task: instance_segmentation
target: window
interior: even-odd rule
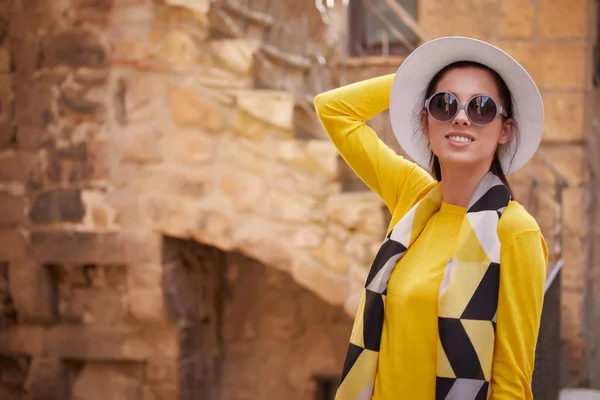
[[[401,6],[412,18],[416,19],[417,13],[417,0],[351,0],[349,5],[350,35],[350,55],[354,56],[384,54],[407,54],[415,48],[419,38],[410,27],[405,24],[395,9],[390,3],[394,2]]]

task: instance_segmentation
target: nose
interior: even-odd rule
[[[462,108],[457,114],[451,123],[455,126],[463,126],[467,127],[470,126],[470,122],[468,118],[467,117],[466,113]]]

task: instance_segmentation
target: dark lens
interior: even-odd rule
[[[496,115],[497,111],[497,107],[494,101],[490,97],[483,95],[478,95],[473,98],[469,103],[467,107],[467,112],[468,116],[474,124],[478,124],[483,125],[488,124],[493,121]]]
[[[449,93],[438,93],[432,97],[429,103],[429,111],[432,117],[437,120],[443,122],[448,121],[454,117],[457,111],[458,107],[457,100],[455,96]]]

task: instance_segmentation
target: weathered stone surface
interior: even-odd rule
[[[15,82],[15,122],[27,126],[39,128],[44,128],[56,119],[58,112],[55,103],[58,96],[58,90],[54,87],[52,83],[39,79],[33,82],[25,84],[20,82]]]
[[[63,362],[59,359],[55,357],[49,357],[39,356],[32,359],[26,384],[27,390],[32,400],[64,400],[68,398],[68,386],[67,371]]]
[[[199,172],[197,168],[184,166],[179,164],[162,164],[146,168],[143,172],[138,174],[139,184],[139,190],[143,190],[150,187],[165,194],[174,196],[189,197],[189,200],[199,200],[210,193],[215,187],[214,177],[207,173]]]
[[[586,107],[584,106],[586,97],[585,92],[574,92],[570,93],[550,91],[543,93],[545,123],[544,140],[560,142],[567,141],[575,142],[583,139],[585,131],[585,125]]]
[[[216,150],[215,145],[215,140],[206,134],[190,130],[184,133],[173,133],[162,138],[161,145],[166,158],[184,164],[189,164],[206,163],[214,159]]]
[[[583,38],[586,34],[586,21],[588,17],[588,2],[585,0],[577,0],[569,3],[560,1],[550,0],[541,0],[539,4],[539,11],[537,17],[537,23],[539,35],[545,38],[559,38],[564,39]]]
[[[16,196],[6,191],[0,191],[0,225],[13,225],[21,223],[24,221],[25,211],[25,202],[23,196]]]
[[[29,255],[36,261],[48,263],[94,263],[101,259],[104,263],[116,263],[157,262],[161,259],[162,243],[161,235],[153,233],[128,230],[117,232],[108,232],[102,233],[78,231],[32,231],[30,235],[31,249]],[[71,249],[67,253],[64,249]]]
[[[125,399],[138,400],[143,398],[142,396],[144,380],[144,367],[142,363],[124,363],[120,364],[102,363],[93,363],[89,362],[84,364],[81,370],[72,383],[72,396],[77,399],[100,400],[108,398],[115,399]]]
[[[155,322],[166,321],[168,318],[165,307],[163,291],[159,286],[155,288],[141,289],[130,289],[128,293],[129,310],[132,317],[136,320],[142,322]]]
[[[106,49],[104,45],[97,34],[89,30],[81,28],[73,30],[61,32],[53,36],[46,37],[43,43],[44,58],[45,64],[50,67],[61,65],[67,65],[72,67],[91,66],[102,66],[108,64],[108,57]]]
[[[33,199],[29,214],[32,221],[37,224],[48,224],[60,222],[78,222],[82,220],[85,214],[85,209],[82,200],[80,191],[76,189],[51,189],[38,192]]]
[[[168,33],[161,41],[160,47],[156,53],[156,57],[161,61],[178,66],[188,66],[198,64],[202,56],[200,50],[196,44],[196,40],[184,31],[175,30]]]
[[[163,152],[160,145],[160,133],[153,128],[143,127],[135,127],[137,128],[125,130],[124,134],[121,159],[123,162],[148,163],[158,162],[161,158]]]
[[[587,262],[591,245],[593,245],[589,237],[576,234],[567,234],[563,239],[563,257],[564,266],[561,272],[561,284],[567,289],[577,291],[583,291],[586,284],[587,277],[586,270],[588,267]]]
[[[196,13],[203,14],[208,13],[210,6],[210,2],[207,0],[166,0],[166,5],[177,6],[182,7],[190,10]]]
[[[220,109],[216,104],[208,101],[195,90],[191,88],[181,86],[171,90],[170,94],[171,108],[174,120],[179,126],[186,127],[195,127],[205,129],[209,131],[218,131],[224,127],[225,119],[224,110]]]
[[[122,98],[124,108],[123,113],[122,120],[127,123],[140,122],[145,124],[149,124],[156,121],[161,109],[164,109],[164,99],[168,96],[165,82],[161,79],[157,79],[154,74],[135,71],[135,73],[131,73],[125,74],[119,78],[120,86],[120,92],[118,93]]]
[[[12,116],[13,112],[13,100],[14,96],[12,82],[12,75],[4,73],[0,73],[0,123],[5,123],[9,122]]]
[[[542,42],[536,43],[524,41],[500,42],[500,47],[516,59],[529,73],[540,89],[568,89],[581,90],[587,88],[589,79],[586,74],[586,63],[588,59],[587,46],[584,42],[569,43],[561,42]]]
[[[21,260],[26,255],[27,245],[25,233],[18,229],[9,228],[7,229],[0,229],[0,243],[3,243],[0,247],[0,260],[6,261]]]
[[[10,71],[10,57],[8,45],[3,47],[0,47],[0,73],[5,73]]]
[[[227,69],[241,74],[245,73],[249,73],[252,67],[255,53],[260,48],[260,42],[255,40],[241,39],[228,39],[224,40],[214,40],[209,43],[216,59]]]
[[[441,3],[435,0],[426,0],[418,2],[417,14],[419,23],[424,26],[427,32],[432,38],[451,35],[468,36],[487,41],[493,40],[495,25],[496,13],[490,10],[496,10],[496,4],[495,0],[490,0],[478,1],[470,0],[458,2],[449,2]]]
[[[238,91],[236,97],[238,108],[242,110],[251,116],[281,129],[293,129],[293,113],[295,102],[293,95],[287,92],[262,90],[256,91]]]
[[[151,192],[140,197],[140,207],[145,221],[147,225],[158,231],[174,237],[188,237],[192,223],[191,217],[190,202],[175,195],[156,192]]]
[[[381,237],[385,234],[385,229],[383,217],[381,210],[382,204],[381,200],[374,194],[370,192],[358,193],[344,193],[329,198],[326,207],[328,217],[340,224],[348,229],[355,230],[359,229],[365,232]]]
[[[25,262],[14,262],[10,264],[9,275],[9,280],[13,301],[21,319],[25,322],[49,324],[54,323],[58,318],[56,283],[49,268],[34,262]]]
[[[347,278],[325,268],[317,262],[309,258],[295,260],[291,270],[294,280],[299,284],[307,288],[332,305],[342,305],[346,300],[349,294],[348,289],[348,282]]]
[[[531,39],[533,35],[535,18],[535,8],[532,0],[501,0],[500,26],[499,27],[500,31],[499,35],[500,39]]]
[[[327,268],[339,274],[345,274],[348,270],[350,260],[344,251],[343,243],[335,239],[332,235],[328,235],[319,247],[313,251],[314,257],[322,263]]]

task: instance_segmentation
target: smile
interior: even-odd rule
[[[448,139],[458,142],[471,142],[474,140],[472,139],[467,137],[454,135],[450,135],[452,136],[448,136]]]

